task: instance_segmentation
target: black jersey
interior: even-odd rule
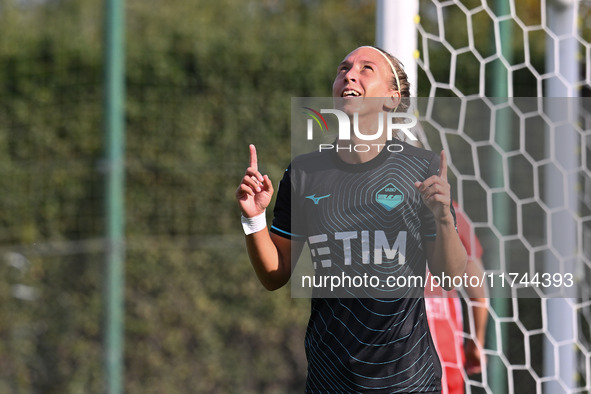
[[[403,150],[392,154],[386,146],[372,161],[353,165],[344,163],[333,150],[302,155],[294,159],[280,183],[271,231],[283,236],[304,241],[309,245],[316,277],[339,276],[353,278],[374,277],[378,280],[369,287],[343,286],[329,291],[326,287],[314,289],[305,345],[308,362],[307,392],[371,392],[396,393],[440,391],[441,367],[429,332],[422,290],[415,285],[393,288],[384,286],[385,279],[396,277],[425,276],[426,262],[425,240],[435,236],[435,223],[430,211],[423,202],[414,184],[436,174],[439,168],[439,155],[396,141]]]

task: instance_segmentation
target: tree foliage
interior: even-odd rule
[[[248,161],[248,143],[258,144],[261,166],[277,184],[289,159],[289,112],[291,96],[328,96],[337,64],[354,46],[374,42],[374,1],[234,0],[203,1],[171,0],[167,2],[128,0],[126,6],[126,187],[125,391],[130,393],[195,392],[302,392],[306,365],[302,342],[309,308],[307,301],[291,299],[288,288],[269,294],[258,283],[245,255],[234,192]],[[0,202],[0,246],[2,253],[0,293],[0,391],[44,393],[101,392],[104,386],[102,355],[103,229],[104,142],[102,121],[103,3],[98,0],[31,2],[0,1]]]

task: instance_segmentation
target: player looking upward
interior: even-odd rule
[[[433,275],[462,275],[467,257],[456,230],[447,175],[446,157],[396,140],[403,149],[395,154],[384,147],[391,143],[384,133],[373,148],[360,152],[345,147],[360,142],[358,137],[335,142],[341,148],[297,156],[287,169],[279,186],[272,227],[267,231],[265,213],[274,192],[270,178],[259,172],[255,146],[250,145],[250,164],[236,192],[246,236],[246,244],[251,263],[261,283],[270,291],[286,284],[305,241],[314,250],[322,249],[324,254],[312,256],[317,275],[336,274],[347,269],[360,274],[383,270],[389,273],[426,275],[426,261]],[[306,392],[432,393],[441,391],[441,367],[428,328],[424,299],[420,297],[313,297],[305,344],[308,366]],[[387,112],[404,110],[404,99],[409,96],[408,82],[401,64],[392,56],[377,48],[365,46],[350,52],[338,67],[332,90],[336,105],[350,117],[356,112],[359,132],[370,134],[376,129],[376,110]],[[397,198],[379,198],[385,193],[396,193]],[[319,200],[312,196],[330,196]]]

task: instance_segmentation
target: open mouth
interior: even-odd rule
[[[343,91],[341,98],[342,97],[346,98],[349,97],[358,97],[362,94],[354,90],[350,89]]]

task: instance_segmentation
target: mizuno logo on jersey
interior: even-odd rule
[[[314,194],[312,195],[304,197],[313,201],[315,205],[318,205],[320,200],[323,199],[327,198],[331,196],[331,194],[316,197],[316,195]]]

